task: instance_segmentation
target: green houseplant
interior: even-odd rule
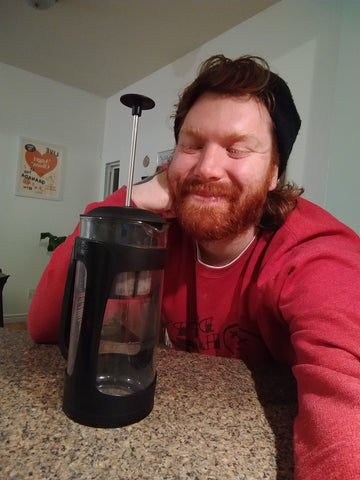
[[[67,236],[56,236],[52,234],[49,232],[42,232],[40,236],[40,240],[42,240],[48,238],[48,243],[47,250],[50,252],[54,251],[57,246],[58,246],[66,240]]]

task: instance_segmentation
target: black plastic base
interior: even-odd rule
[[[156,379],[145,389],[139,392],[125,396],[118,396],[105,394],[101,392],[94,387],[91,392],[86,392],[82,389],[78,387],[74,389],[69,376],[66,373],[65,380],[63,406],[64,413],[71,419],[78,423],[88,426],[102,428],[114,428],[129,425],[138,422],[147,416],[153,410]]]

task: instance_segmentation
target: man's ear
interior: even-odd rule
[[[271,178],[270,180],[269,191],[271,191],[275,189],[278,183],[278,167],[277,165],[273,165],[272,170]]]

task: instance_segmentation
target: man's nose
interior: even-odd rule
[[[200,178],[207,180],[216,180],[220,179],[223,171],[223,167],[221,158],[222,154],[222,148],[217,145],[205,145],[200,151],[199,155],[198,160],[194,168],[194,174]]]

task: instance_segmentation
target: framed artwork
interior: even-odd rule
[[[20,138],[20,145],[19,160],[16,181],[16,195],[51,200],[60,200],[61,190],[61,175],[64,158],[64,148],[50,143],[31,140],[32,139]]]
[[[165,150],[157,153],[157,165],[158,167],[165,164],[170,162],[174,153],[174,149],[169,149],[171,150]]]

